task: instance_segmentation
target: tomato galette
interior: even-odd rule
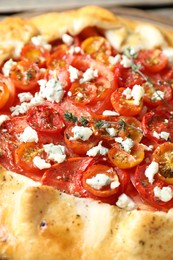
[[[172,245],[173,233],[173,80],[173,34],[166,29],[118,17],[106,10],[99,7],[89,6],[80,9],[58,13],[49,13],[26,19],[13,17],[3,20],[0,24],[0,167],[0,259],[28,260],[89,259],[99,260],[104,259],[173,259]]]

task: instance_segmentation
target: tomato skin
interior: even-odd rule
[[[87,141],[83,141],[79,139],[75,140],[73,140],[73,134],[72,130],[74,126],[69,126],[65,129],[64,134],[64,139],[67,146],[68,147],[75,153],[79,155],[86,155],[87,151],[98,144],[98,139],[93,133]]]
[[[141,166],[137,166],[134,176],[134,183],[135,187],[139,194],[148,204],[152,206],[158,210],[167,211],[171,208],[173,207],[173,199],[167,202],[164,202],[155,197],[154,193],[154,189],[157,185],[160,188],[167,186],[162,180],[156,179],[153,184],[149,183],[148,179],[145,175],[145,172],[147,165],[145,164]],[[171,188],[173,191],[173,186],[171,185],[169,185]]]
[[[125,152],[127,151],[123,150],[119,144],[114,144],[112,148],[108,151],[108,156],[110,160],[113,164],[121,169],[127,169],[132,168],[142,162],[144,158],[144,148],[141,144],[137,143],[134,143],[134,146],[132,147],[130,152]]]
[[[67,53],[68,49],[67,45],[63,44],[59,44],[61,45],[58,45],[54,51],[50,56],[47,61],[47,68],[50,69],[56,69],[58,67],[64,67],[66,65],[67,57]]]
[[[57,133],[61,132],[65,125],[64,126],[64,122],[62,119],[59,111],[61,110],[59,106],[55,104],[52,104],[54,105],[47,103],[44,104],[32,107],[27,111],[27,121],[30,126],[36,130],[40,132],[53,133]]]
[[[44,67],[46,65],[46,61],[49,57],[49,51],[40,46],[36,46],[32,44],[26,44],[22,49],[20,56],[21,56],[21,60],[28,62],[35,63],[40,67]]]
[[[119,88],[113,92],[111,96],[111,101],[112,105],[116,112],[117,111],[120,115],[127,116],[133,116],[137,115],[141,112],[143,104],[141,100],[140,103],[137,107],[137,105],[134,105],[134,100],[129,99],[131,100],[126,99],[126,98],[123,94],[125,88]]]
[[[16,64],[12,66],[12,67],[10,71],[10,77],[15,87],[19,89],[24,90],[26,91],[31,90],[37,86],[38,84],[37,82],[40,78],[40,71],[38,66],[34,63],[32,63],[24,61],[18,61],[20,62],[16,62]]]
[[[139,52],[138,58],[141,62],[143,66],[144,66],[146,70],[152,73],[156,73],[161,71],[166,68],[168,64],[168,60],[167,58],[160,50],[156,49],[154,50],[144,50]]]

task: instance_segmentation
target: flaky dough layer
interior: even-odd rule
[[[9,172],[0,167],[0,258],[4,259],[23,260],[46,260],[81,259],[85,260],[120,259],[130,260],[153,259],[173,259],[173,251],[172,247],[173,233],[173,209],[167,213],[161,212],[138,211],[136,210],[129,212],[110,205],[87,199],[81,199],[61,193],[51,187],[41,186],[33,181],[21,175]],[[87,26],[96,26],[102,30],[113,45],[116,41],[116,48],[120,50],[128,46],[134,46],[143,45],[144,48],[172,46],[173,40],[172,32],[167,31],[162,28],[157,28],[152,25],[128,20],[115,16],[108,11],[99,7],[90,6],[76,10],[68,11],[61,13],[50,13],[27,19],[13,17],[3,20],[0,24],[0,62],[17,55],[17,48],[23,44],[29,42],[32,36],[41,34],[47,41],[51,41],[61,37],[66,32],[75,35]]]

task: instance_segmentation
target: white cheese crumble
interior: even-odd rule
[[[154,182],[154,178],[155,174],[159,171],[159,164],[157,162],[153,161],[148,165],[148,166],[145,171],[145,175],[148,179],[151,184]]]
[[[128,68],[132,66],[132,60],[127,57],[126,55],[122,55],[122,61],[121,59],[120,63],[124,68]]]
[[[144,150],[148,151],[152,151],[154,147],[155,146],[151,145],[148,146],[144,144],[142,144],[144,148]]]
[[[51,166],[51,164],[46,162],[45,160],[38,156],[36,156],[33,158],[33,162],[35,166],[41,170],[44,169],[50,168]]]
[[[63,87],[57,79],[56,79],[53,78],[48,81],[43,79],[38,81],[38,82],[40,86],[39,96],[48,100],[49,101],[53,102],[57,102],[57,103],[61,101],[64,95],[64,92]]]
[[[4,123],[2,122],[6,122],[5,121],[10,119],[10,117],[6,115],[0,115],[0,126]]]
[[[10,107],[10,111],[12,112],[11,116],[18,116],[20,114],[25,114],[30,106],[29,103],[25,102],[24,102],[20,105],[18,105]]]
[[[162,138],[163,139],[167,141],[169,139],[170,135],[170,133],[163,131],[160,133],[159,133],[155,131],[153,131],[153,136],[157,138],[158,139]]]
[[[64,146],[60,145],[55,145],[52,143],[48,144],[43,145],[43,147],[45,151],[48,155],[48,159],[49,159],[55,162],[61,163],[66,159],[65,148]]]
[[[151,98],[152,102],[153,101],[163,100],[164,98],[164,92],[159,90],[156,90],[153,94]]]
[[[80,139],[84,141],[88,140],[90,138],[93,133],[92,129],[88,127],[80,126],[74,126],[71,131],[72,131],[73,135],[74,136],[69,139],[71,140],[75,140]]]
[[[112,183],[111,181],[110,188],[113,189],[114,189],[120,186],[120,182],[118,181],[113,181]]]
[[[161,188],[157,186],[154,188],[154,193],[155,197],[158,197],[161,201],[166,202],[170,201],[173,197],[173,193],[172,189],[168,186],[169,187],[163,187]]]
[[[119,116],[119,113],[115,111],[107,110],[105,110],[105,112],[104,110],[102,114],[105,116]]]
[[[115,137],[117,134],[117,130],[115,128],[111,127],[107,128],[106,129],[107,133],[112,137]]]
[[[168,59],[169,64],[172,65],[173,65],[173,48],[163,48],[162,53],[163,51],[163,53]]]
[[[79,75],[79,70],[74,67],[70,65],[68,70],[70,74],[70,81],[73,82],[77,79],[78,79]]]
[[[74,53],[78,54],[79,53],[83,54],[83,50],[78,46],[71,46],[68,52],[73,55]]]
[[[71,36],[67,34],[63,34],[62,36],[62,40],[65,44],[70,45],[72,44],[74,40],[72,36],[71,38]]]
[[[110,177],[103,173],[97,173],[99,174],[95,174],[97,175],[92,177],[93,178],[87,179],[86,178],[86,183],[92,187],[93,188],[97,190],[99,190],[103,188],[105,186],[110,184],[111,182]]]
[[[26,143],[27,142],[36,142],[37,144],[38,140],[38,135],[36,131],[32,128],[29,126],[27,126],[24,130],[24,132],[19,136],[19,140],[22,142]]]
[[[80,79],[80,84],[84,83],[85,82],[93,80],[95,77],[98,77],[98,70],[97,69],[93,70],[92,68],[88,68],[83,74],[83,78]]]
[[[5,76],[9,76],[11,68],[13,68],[11,67],[17,63],[15,62],[11,59],[9,59],[9,60],[5,62],[3,66],[2,71]]]
[[[18,96],[21,103],[26,101],[30,101],[33,97],[33,95],[29,92],[22,92],[24,93],[19,93]]]
[[[39,36],[35,36],[31,38],[32,45],[33,44],[36,46],[40,46],[44,48],[49,51],[51,50],[51,45],[47,43],[43,37],[44,36],[38,35]]]
[[[128,196],[124,193],[122,194],[118,197],[117,203],[116,201],[116,205],[120,208],[128,210],[132,210],[136,208],[136,205],[134,201]]]
[[[111,65],[116,65],[120,60],[121,59],[121,55],[119,54],[115,55],[117,56],[109,56],[108,60]]]
[[[134,85],[132,89],[132,91],[130,88],[126,88],[122,93],[124,96],[125,94],[126,99],[130,99],[133,98],[134,100],[134,105],[138,106],[140,105],[140,101],[141,99],[144,95],[144,88],[142,86],[138,85]]]
[[[123,148],[126,152],[130,152],[131,149],[134,145],[134,141],[130,138],[126,138],[124,141],[122,137],[119,137],[115,138],[115,140],[116,142],[121,144]]]
[[[102,146],[102,141],[100,141],[98,145],[94,147],[92,147],[92,148],[88,150],[86,154],[89,156],[96,156],[98,154],[102,155],[106,155],[108,153],[108,149],[106,147]]]

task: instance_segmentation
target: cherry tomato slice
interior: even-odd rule
[[[36,87],[38,85],[37,81],[38,81],[40,76],[40,72],[39,68],[36,64],[28,62],[22,61],[20,61],[13,65],[10,71],[10,77],[16,88],[27,91],[32,89]]]
[[[120,185],[118,176],[114,168],[100,164],[90,166],[84,173],[83,176],[83,180],[82,180],[84,188],[92,194],[99,197],[108,197],[113,195],[117,193]],[[96,178],[97,174],[103,174],[107,176],[109,181],[110,182],[105,185],[104,185],[100,188],[95,188],[91,185],[89,185],[87,181],[91,179]],[[111,184],[115,184],[114,183],[118,185],[119,186],[114,185],[117,187],[111,187]]]
[[[6,83],[2,77],[0,79],[0,109],[1,109],[5,106],[8,101],[10,96],[10,92],[9,88],[7,84],[8,84],[6,80]]]
[[[69,126],[65,129],[64,134],[64,139],[67,146],[74,152],[79,155],[86,155],[86,152],[90,149],[98,144],[98,139],[93,133],[88,140],[84,141],[80,139],[74,140],[74,133],[72,131],[74,126]]]
[[[28,44],[23,47],[21,53],[21,60],[28,62],[35,63],[40,67],[44,67],[46,65],[46,61],[48,58],[50,54],[49,55],[49,51],[40,46],[36,46],[32,44]]]
[[[162,70],[167,67],[168,63],[168,61],[167,57],[163,54],[161,50],[157,49],[153,50],[144,50],[139,52],[138,58],[141,62],[147,71],[154,73],[160,72]]]
[[[143,161],[144,157],[144,149],[143,145],[139,144],[140,143],[135,143],[129,152],[125,151],[119,144],[114,144],[112,148],[108,151],[108,156],[110,160],[113,164],[121,169],[128,169],[133,167],[137,165]]]
[[[65,126],[60,114],[60,110],[61,110],[59,106],[54,104],[53,105],[44,103],[46,104],[44,104],[40,105],[31,107],[27,112],[27,121],[30,126],[36,130],[40,132],[53,133],[59,133],[64,127]]]
[[[40,169],[35,166],[33,162],[34,157],[37,156],[43,156],[43,149],[41,146],[41,145],[31,142],[26,142],[28,143],[21,143],[15,151],[14,158],[15,156],[15,163],[21,167],[24,171],[33,173],[34,172],[40,172]]]
[[[172,116],[168,113],[166,111],[162,111],[158,110],[160,111],[151,111],[147,113],[143,116],[142,123],[142,129],[144,133],[144,135],[150,139],[155,141],[158,143],[162,143],[166,141],[169,140],[173,140],[173,131],[172,133],[173,123]],[[165,132],[169,134],[168,139],[166,140],[162,134],[160,134],[164,132]]]
[[[71,94],[72,95],[68,98],[71,100],[76,104],[79,105],[84,105],[88,104],[96,99],[97,93],[97,89],[95,85],[93,83],[87,82],[82,83],[82,84],[75,82],[76,83],[72,83],[71,88],[69,90]]]
[[[107,57],[111,55],[111,46],[109,42],[103,37],[99,36],[95,36],[87,39],[82,42],[81,47],[84,51],[86,54],[90,54],[93,58],[103,62],[107,59]]]
[[[70,158],[60,164],[55,164],[45,172],[42,178],[41,182],[43,185],[47,185],[52,186],[58,189],[63,192],[74,195],[76,191],[80,193],[80,190],[78,186],[77,187],[74,180],[77,174],[81,173],[86,170],[88,166],[92,163],[93,159],[92,158],[84,157],[76,157],[74,158]],[[77,192],[76,195],[78,194]]]
[[[51,69],[56,69],[58,67],[62,67],[66,66],[67,60],[68,46],[64,44],[60,44],[62,45],[58,45],[55,50],[50,56],[47,61],[47,67]]]
[[[164,201],[159,200],[159,198],[154,195],[154,189],[155,187],[159,187],[160,189],[166,186],[164,181],[158,179],[154,181],[154,183],[153,184],[149,183],[148,179],[145,175],[145,172],[147,165],[145,164],[141,166],[139,165],[137,166],[134,177],[134,185],[140,196],[150,205],[159,210],[166,211],[173,207],[173,199],[167,202],[162,202]]]
[[[133,116],[137,115],[141,112],[143,103],[144,102],[140,101],[139,105],[135,105],[133,99],[126,99],[126,97],[123,93],[125,89],[126,88],[119,88],[112,93],[111,97],[111,101],[112,105],[117,112],[121,115],[126,116]]]
[[[152,157],[154,161],[158,162],[159,166],[159,172],[158,176],[167,183],[172,184],[173,184],[173,143],[167,142],[165,142],[157,147],[153,153]]]

